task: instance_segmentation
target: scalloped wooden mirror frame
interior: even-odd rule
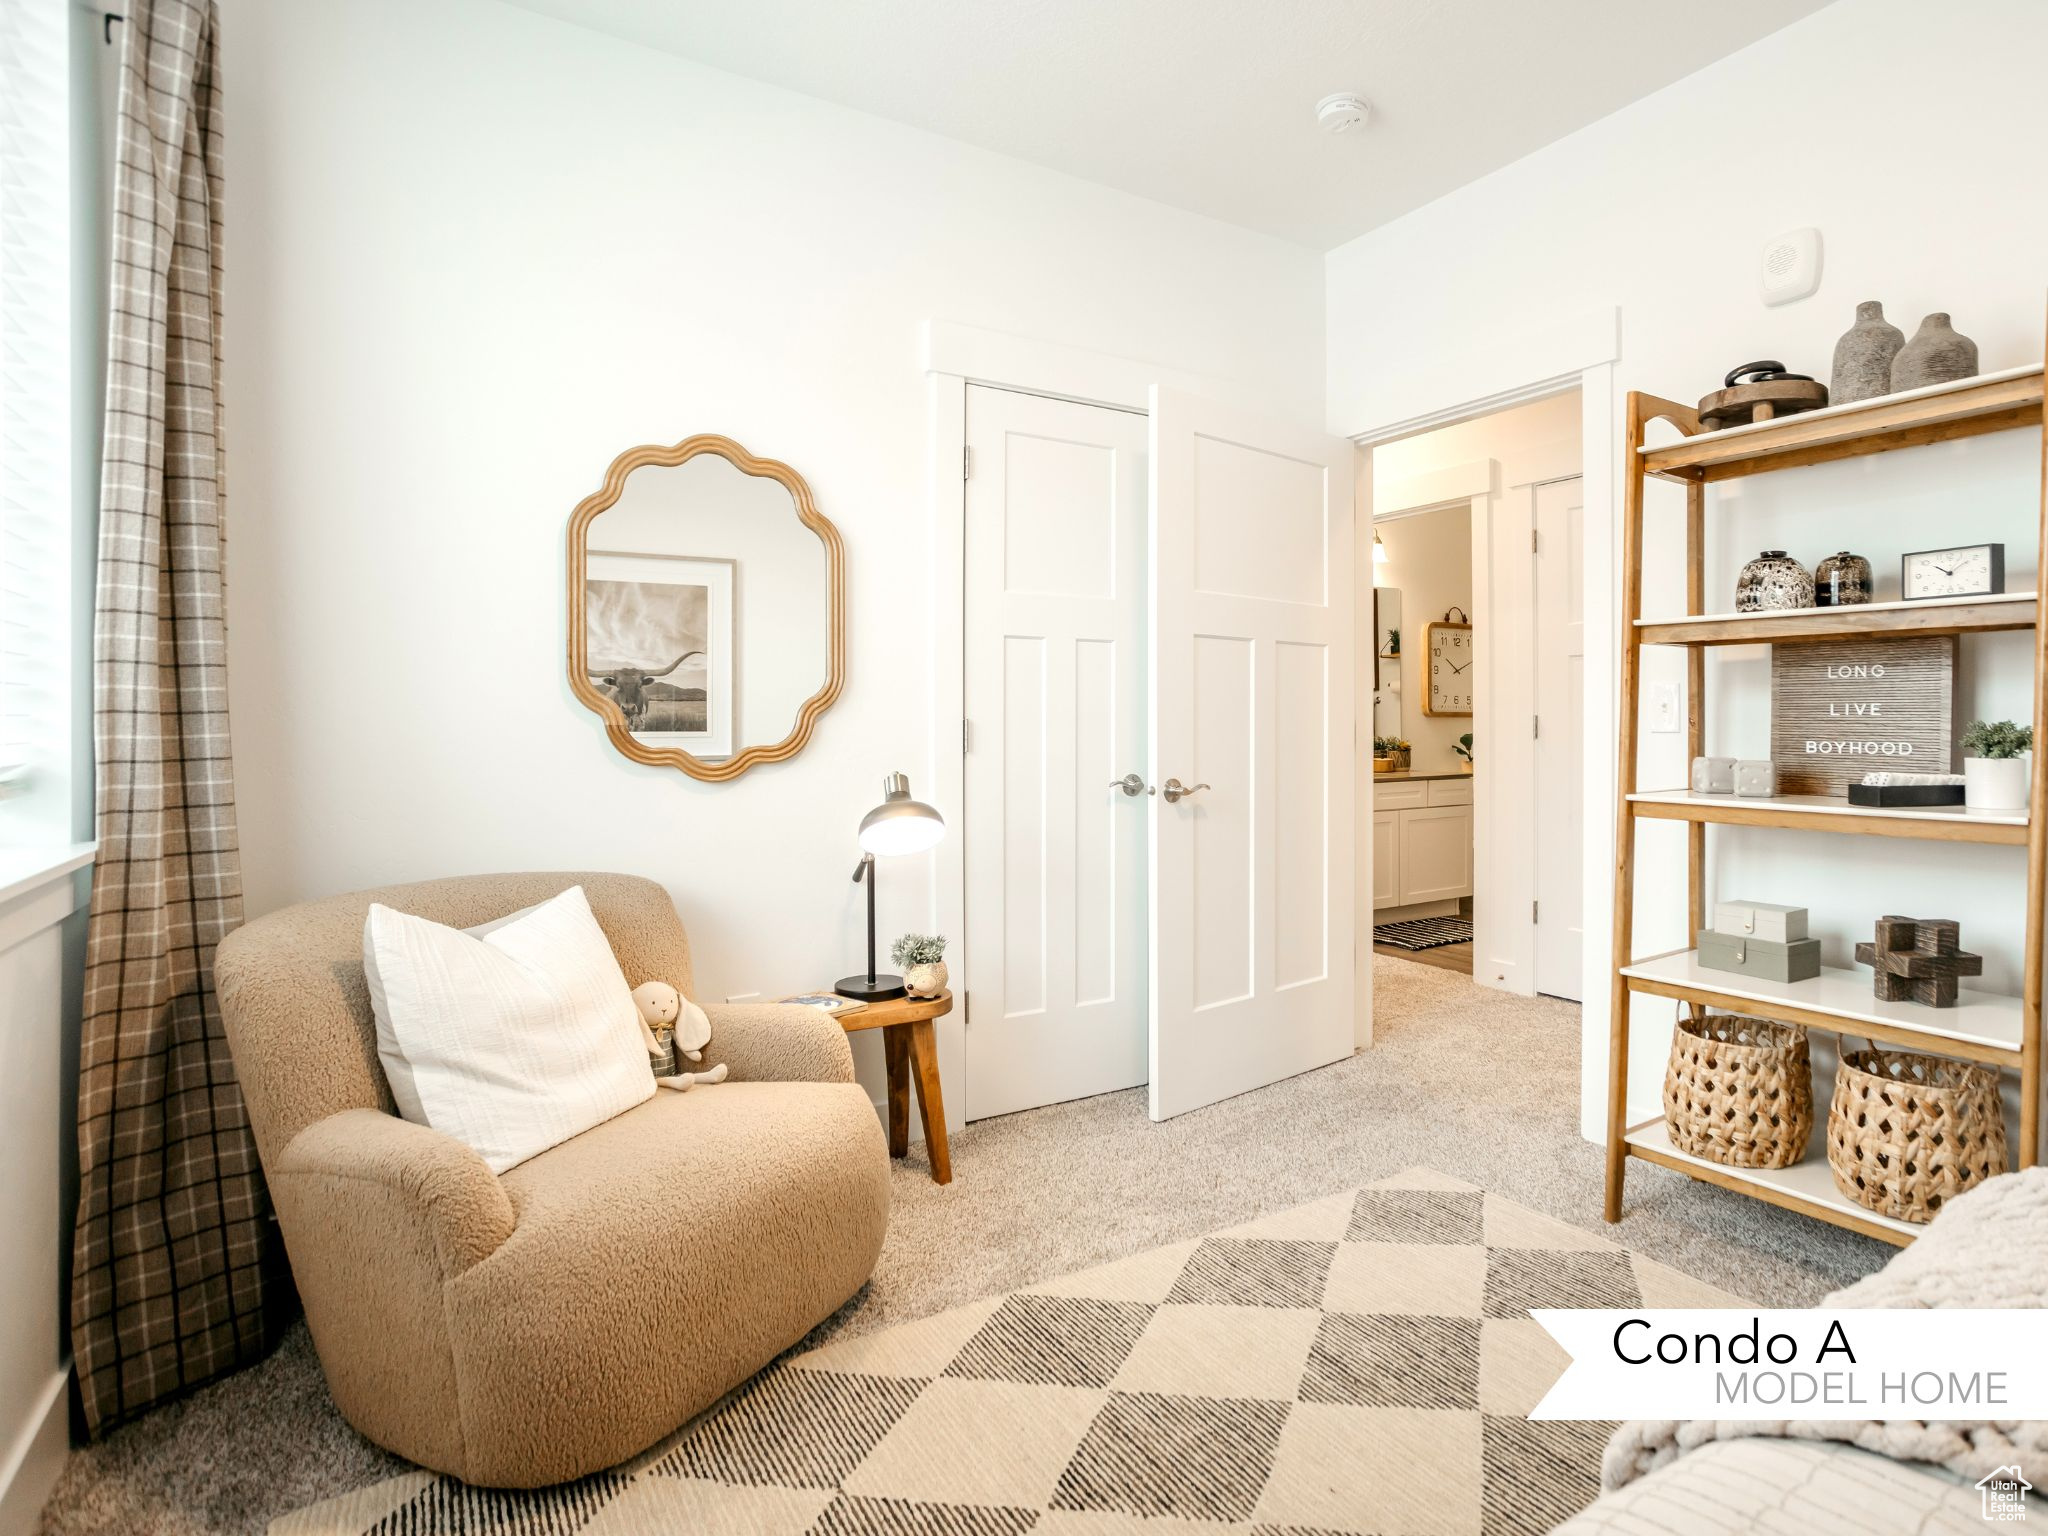
[[[624,452],[611,463],[601,488],[576,506],[567,531],[567,661],[571,688],[578,700],[602,718],[611,743],[629,759],[653,766],[671,766],[700,781],[721,782],[734,779],[756,765],[789,760],[807,745],[819,716],[837,700],[844,683],[844,549],[835,525],[818,510],[806,481],[786,463],[755,457],[729,437],[702,433],[668,447],[647,444]],[[719,762],[707,762],[679,748],[645,746],[633,736],[617,703],[591,683],[587,674],[586,543],[591,521],[620,500],[628,475],[643,467],[676,467],[705,452],[721,456],[746,474],[778,481],[791,495],[798,519],[820,539],[826,553],[828,672],[825,684],[803,704],[790,734],[774,746],[750,746]]]

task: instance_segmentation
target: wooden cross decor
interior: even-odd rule
[[[1857,962],[1874,966],[1874,996],[1883,1001],[1911,1001],[1937,1009],[1958,1004],[1958,977],[1982,975],[1983,956],[1958,950],[1959,922],[1952,920],[1922,920],[1886,915],[1876,921],[1874,942],[1859,943],[1854,951]]]

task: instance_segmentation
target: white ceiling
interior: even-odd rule
[[[1449,192],[1821,8],[1823,0],[1270,0],[513,0],[513,4],[1309,246],[1326,250]],[[1316,127],[1314,103],[1346,89],[1366,94],[1376,110],[1370,128],[1335,137]]]

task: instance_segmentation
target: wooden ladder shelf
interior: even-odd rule
[[[1707,484],[1722,480],[2001,431],[2029,429],[2044,436],[2038,547],[2048,552],[2048,434],[2043,427],[2043,369],[2039,365],[1740,427],[1704,433],[1693,409],[1638,391],[1627,395],[1623,507],[1619,758],[1604,1218],[1620,1220],[1628,1159],[1633,1157],[1896,1244],[1909,1243],[1920,1228],[1871,1212],[1835,1190],[1819,1133],[1806,1161],[1784,1170],[1749,1170],[1710,1163],[1674,1148],[1661,1118],[1627,1124],[1627,1087],[1632,998],[1641,995],[1765,1016],[2015,1070],[2021,1079],[2018,1167],[2032,1166],[2041,1150],[2043,885],[2048,885],[2048,750],[2035,755],[2025,817],[1879,811],[1821,795],[1742,801],[1670,791],[1640,792],[1636,781],[1643,645],[1687,648],[1687,757],[1703,754],[1705,657],[1708,647],[2032,630],[2034,637],[2033,724],[2037,739],[2048,743],[2048,627],[2040,624],[2035,594],[1750,614],[1705,614],[1702,571]],[[1632,952],[1637,823],[1644,818],[1683,821],[1688,839],[1688,932],[1707,928],[1706,839],[1709,824],[2024,846],[2023,992],[2015,998],[1960,989],[1958,1007],[1935,1010],[1874,997],[1869,971],[1824,970],[1817,980],[1785,984],[1700,969],[1689,950],[1637,960]],[[1686,618],[1643,620],[1644,489],[1652,476],[1685,486]],[[1677,427],[1681,440],[1652,448],[1645,440],[1651,423],[1661,419]]]

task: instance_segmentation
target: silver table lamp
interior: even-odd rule
[[[905,855],[924,851],[935,845],[945,833],[944,818],[932,807],[911,798],[908,777],[894,772],[884,778],[885,800],[862,818],[858,839],[864,855],[852,875],[854,882],[867,881],[867,967],[865,973],[840,979],[833,988],[837,994],[866,1001],[881,1001],[905,995],[902,977],[876,971],[875,855]]]

